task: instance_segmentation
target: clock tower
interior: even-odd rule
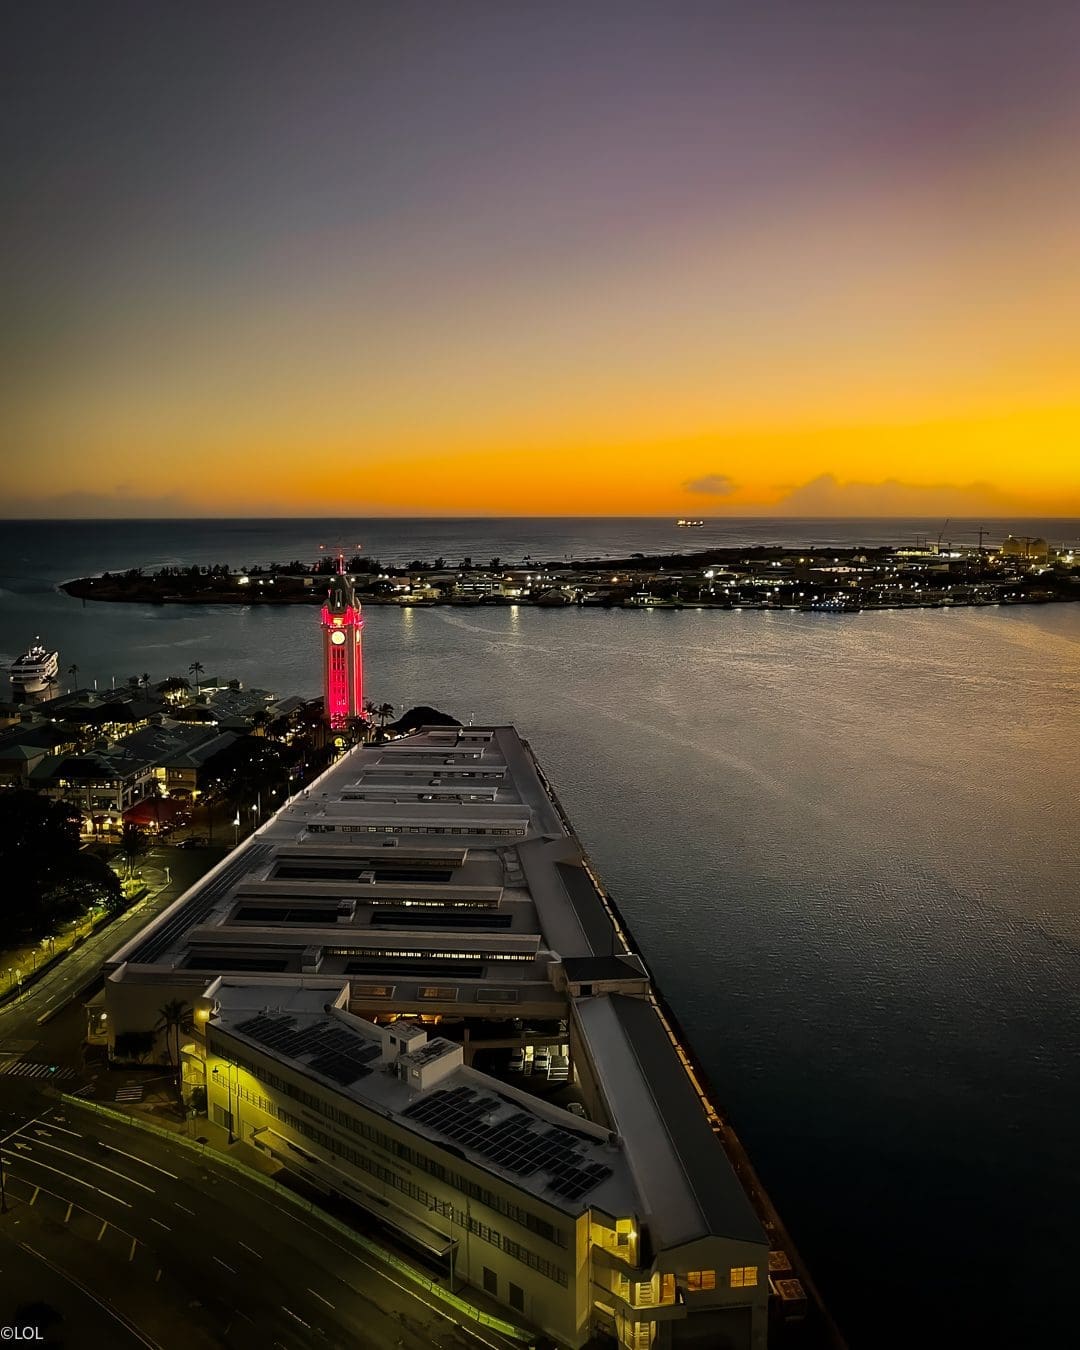
[[[351,718],[363,716],[362,642],[361,635],[363,624],[361,609],[352,584],[345,572],[345,557],[339,554],[337,571],[333,578],[320,617],[323,639],[324,667],[324,711],[332,730],[343,729]]]

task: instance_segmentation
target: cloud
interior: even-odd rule
[[[684,482],[682,486],[687,491],[703,495],[718,496],[728,496],[737,490],[738,484],[728,475],[721,473],[710,473],[701,477]]]
[[[71,491],[49,495],[29,496],[9,500],[4,506],[7,518],[36,519],[69,518],[159,518],[201,515],[205,513],[195,502],[179,493],[169,493],[156,496],[134,494],[126,485],[119,485],[111,492]]]
[[[927,514],[964,516],[982,513],[1006,513],[1016,510],[1020,504],[1016,498],[985,482],[920,484],[906,483],[897,479],[887,479],[876,483],[855,481],[841,482],[834,474],[824,473],[800,486],[780,488],[782,494],[772,509],[795,516],[918,516]]]
[[[95,492],[75,490],[54,494],[16,497],[4,502],[1,513],[8,519],[161,519],[212,518],[233,515],[237,516],[270,517],[294,514],[294,509],[281,503],[255,499],[233,500],[200,501],[180,492],[170,492],[157,495],[139,494],[126,484],[117,484],[111,492]]]

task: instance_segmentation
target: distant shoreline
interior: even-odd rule
[[[1065,602],[1080,599],[1080,569],[1046,563],[1046,545],[1040,541],[1043,561],[981,549],[950,550],[822,545],[714,547],[691,552],[507,564],[497,557],[486,562],[414,559],[409,566],[385,566],[374,559],[354,557],[347,564],[362,604],[399,607],[494,607],[662,609],[752,609],[847,613],[870,609],[977,607],[1000,604]],[[150,575],[137,568],[61,582],[59,591],[84,602],[258,607],[322,604],[332,564],[325,556],[310,566],[298,561],[236,571],[225,564],[162,567]]]

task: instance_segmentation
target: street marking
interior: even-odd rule
[[[130,1184],[151,1193],[156,1194],[154,1189],[130,1177],[125,1174],[77,1153],[72,1152],[57,1145],[47,1143],[43,1141],[39,1141],[37,1146],[50,1148],[60,1152],[69,1157],[76,1158],[82,1162],[110,1173],[126,1181]]]
[[[179,1180],[178,1175],[124,1150],[117,1148],[116,1146],[105,1144],[105,1147],[111,1152],[117,1153],[152,1169],[174,1180]]]
[[[162,1350],[159,1344],[144,1333],[136,1324],[105,1301],[72,1275],[63,1270],[28,1244],[21,1242],[19,1246],[93,1301],[106,1313],[122,1326],[144,1346],[149,1350]]]
[[[258,1259],[262,1259],[262,1255],[253,1249],[241,1240],[238,1240],[238,1244]]]
[[[290,1309],[284,1305],[281,1306],[283,1310],[298,1323],[308,1329],[310,1329],[310,1324],[300,1317]]]
[[[333,1310],[336,1310],[334,1305],[314,1290],[308,1287],[308,1292],[325,1304],[325,1305]]]
[[[67,1211],[63,1222],[66,1224],[70,1221],[71,1216],[74,1206],[74,1201],[69,1202]]]
[[[387,1266],[376,1263],[377,1259],[367,1252],[364,1256],[359,1255],[355,1247],[347,1246],[329,1235],[327,1231],[297,1216],[298,1225],[318,1235],[322,1241],[346,1253],[358,1264],[374,1272],[380,1279],[393,1286],[442,1320],[466,1331],[470,1337],[493,1350],[501,1350],[496,1342],[487,1339],[476,1327],[459,1322],[453,1315],[435,1304],[426,1302],[420,1291],[394,1278]],[[243,1186],[240,1181],[248,1179],[237,1176],[222,1179],[233,1180],[249,1199],[261,1201],[269,1207],[273,1207],[273,1200],[249,1182]],[[342,1277],[337,1278],[354,1293],[364,1298],[369,1297],[365,1292]],[[291,1310],[285,1309],[292,1316]]]
[[[212,1259],[215,1261],[229,1272],[235,1275],[237,1271],[226,1263],[219,1257],[215,1255]]]
[[[101,1227],[97,1236],[97,1241],[100,1241],[108,1226],[107,1220],[102,1220]]]
[[[137,1239],[133,1237],[132,1240],[128,1258],[129,1262],[133,1260],[137,1244]]]
[[[172,1230],[170,1226],[150,1215],[150,1221],[161,1227],[167,1231],[171,1232]]]
[[[174,1205],[193,1217],[195,1217],[195,1212],[189,1209],[185,1206],[177,1202],[173,1201]]]
[[[155,1277],[155,1282],[159,1282],[163,1273],[161,1268],[158,1268]]]
[[[40,1192],[41,1186],[35,1185],[34,1189],[33,1194],[29,1202],[31,1206],[34,1204]]]
[[[29,1163],[47,1170],[54,1172],[83,1187],[105,1196],[129,1208],[132,1207],[129,1203],[63,1170],[44,1163],[32,1156],[20,1156],[11,1159],[8,1164],[9,1168],[12,1163]]]
[[[35,1078],[50,1077],[60,1081],[76,1077],[76,1071],[70,1067],[52,1065],[24,1060],[12,1061],[0,1066],[0,1074]]]
[[[68,1135],[79,1138],[84,1136],[80,1133],[69,1129],[62,1125],[50,1120],[48,1123],[50,1130],[55,1130]],[[65,1118],[60,1116],[58,1119],[62,1122]]]

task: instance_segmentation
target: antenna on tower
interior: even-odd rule
[[[341,544],[331,546],[331,548],[336,560],[336,569],[339,575],[346,575],[346,553],[345,546]],[[362,544],[358,543],[354,546],[353,555],[358,554],[362,548]],[[320,551],[326,552],[328,547],[326,544],[319,544]]]

